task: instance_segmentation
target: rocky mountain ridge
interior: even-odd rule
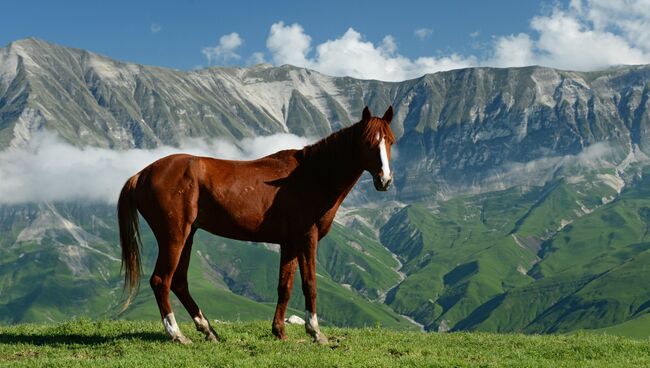
[[[399,138],[395,163],[397,188],[396,199],[406,201],[429,197],[454,195],[454,190],[477,192],[522,184],[508,175],[515,165],[579,155],[584,149],[599,142],[605,142],[615,148],[613,159],[618,164],[629,154],[648,153],[649,96],[650,66],[619,67],[600,72],[580,73],[537,67],[499,69],[493,68],[471,68],[433,74],[398,83],[326,76],[314,71],[290,66],[274,67],[263,65],[247,68],[210,68],[188,72],[119,62],[87,51],[62,47],[34,39],[25,39],[11,44],[0,52],[0,147],[23,145],[38,130],[52,130],[73,145],[89,145],[122,149],[177,145],[186,137],[217,137],[236,142],[245,137],[285,133],[318,138],[356,121],[361,109],[368,103],[375,112],[392,103],[397,111],[393,129]],[[544,168],[541,176],[547,175],[549,168]]]

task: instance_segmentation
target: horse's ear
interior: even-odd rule
[[[371,117],[371,113],[368,106],[366,106],[363,111],[362,114],[362,121],[369,121]]]
[[[383,117],[382,116],[382,120],[384,120],[389,124],[391,123],[393,116],[393,111],[392,104],[386,111]]]

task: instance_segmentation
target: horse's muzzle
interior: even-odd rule
[[[391,185],[393,181],[393,179],[392,175],[388,177],[384,177],[380,175],[374,175],[373,178],[373,183],[377,191],[387,191]]]

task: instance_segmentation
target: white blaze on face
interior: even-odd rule
[[[387,153],[387,144],[385,140],[385,137],[381,137],[380,144],[379,142],[380,154],[382,175],[381,179],[385,182],[391,178],[391,174],[389,165],[389,161]]]

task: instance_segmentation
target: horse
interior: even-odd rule
[[[239,161],[175,154],[159,159],[128,179],[122,188],[117,205],[121,250],[122,269],[128,294],[124,308],[127,308],[138,288],[141,269],[138,211],[146,221],[155,236],[158,246],[158,255],[150,281],[159,309],[165,331],[173,342],[192,343],[178,328],[169,300],[170,290],[174,292],[193,320],[197,329],[210,341],[218,341],[219,337],[190,294],[187,275],[195,231],[202,229],[216,235],[246,241],[276,243],[280,245],[280,262],[276,307],[271,330],[275,337],[285,340],[285,313],[291,294],[296,266],[299,266],[306,309],[305,331],[318,343],[328,343],[327,337],[319,329],[316,307],[316,258],[318,241],[328,234],[338,208],[365,170],[372,175],[375,189],[386,192],[393,179],[389,164],[394,136],[390,127],[393,116],[392,105],[387,109],[382,118],[373,117],[366,105],[360,121],[300,150],[284,150],[252,161]]]

